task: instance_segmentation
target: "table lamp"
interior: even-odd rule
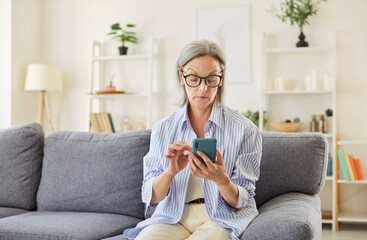
[[[38,121],[44,127],[44,114],[46,109],[47,118],[49,125],[50,131],[52,132],[54,131],[52,123],[50,111],[47,94],[47,91],[62,91],[62,82],[60,69],[56,66],[44,64],[29,64],[27,70],[24,91],[41,91],[41,97],[39,106]]]

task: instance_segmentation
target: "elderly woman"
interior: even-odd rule
[[[185,46],[178,57],[177,66],[178,79],[184,91],[183,107],[157,123],[152,130],[150,150],[144,158],[144,179],[142,189],[142,198],[146,206],[146,214],[149,218],[141,222],[133,229],[128,229],[124,232],[124,236],[131,239],[197,239],[238,239],[251,221],[258,213],[254,199],[255,183],[259,177],[259,173],[262,144],[260,132],[254,124],[242,115],[222,104],[225,67],[225,55],[216,43],[205,40],[193,41]],[[198,152],[206,164],[202,163],[192,152],[191,144],[195,138],[217,138],[216,160],[213,164],[203,152]]]

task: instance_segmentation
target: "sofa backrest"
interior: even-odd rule
[[[318,193],[323,187],[325,181],[328,153],[328,142],[325,136],[319,133],[284,133],[262,132],[263,146],[262,157],[260,167],[260,179],[256,182],[255,198],[258,208],[267,201],[279,195],[290,192],[298,192],[313,195]]]
[[[149,150],[150,130],[110,134],[62,131],[51,134],[46,138],[45,142],[42,177],[37,197],[38,210],[69,211],[84,211],[123,214],[144,219],[144,208],[141,199],[141,189],[143,177],[143,158]],[[324,135],[316,133],[277,133],[263,132],[263,150],[260,169],[260,178],[256,184],[255,197],[258,207],[267,201],[279,195],[290,192],[299,192],[312,195],[318,193],[324,185],[327,165],[328,141]]]
[[[48,136],[45,141],[42,177],[37,197],[38,210],[95,212],[121,214],[144,219],[144,206],[141,199],[141,189],[143,177],[143,158],[149,149],[150,135],[150,130],[109,134],[105,133],[73,132],[65,131],[56,132]]]
[[[19,208],[29,210],[34,210],[36,207],[36,195],[40,180],[43,154],[44,138],[44,134],[42,126],[37,123],[26,123],[9,128],[0,130],[0,207]]]

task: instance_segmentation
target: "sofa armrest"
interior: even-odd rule
[[[263,149],[260,170],[260,177],[256,184],[255,199],[258,207],[270,200],[280,195],[292,192],[297,192],[309,195],[314,195],[321,191],[324,186],[328,159],[328,141],[324,134],[318,133],[290,133],[268,132],[262,132],[263,144]]]
[[[321,239],[322,232],[321,213],[321,203],[319,197],[316,195],[311,196],[306,194],[293,192],[281,195],[270,200],[262,205],[259,209],[259,214],[251,223],[242,235],[241,239],[264,240],[268,239],[291,240],[296,239],[300,240],[307,239]]]

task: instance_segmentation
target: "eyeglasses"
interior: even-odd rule
[[[211,88],[214,88],[220,85],[223,76],[217,75],[210,75],[206,77],[201,77],[197,75],[192,74],[186,75],[184,75],[183,71],[181,68],[181,72],[185,80],[186,84],[190,87],[196,87],[200,85],[202,81],[203,80],[204,80],[207,86]]]

